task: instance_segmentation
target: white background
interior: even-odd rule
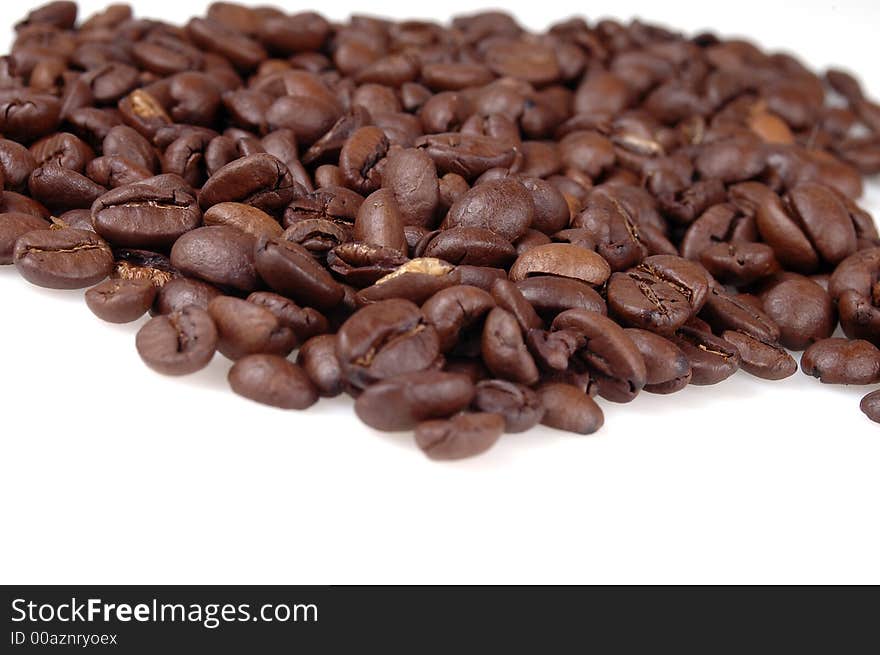
[[[643,395],[627,406],[602,401],[606,422],[598,435],[581,437],[543,429],[504,437],[489,455],[447,465],[427,461],[407,434],[384,435],[359,424],[346,397],[324,402],[304,413],[277,411],[239,398],[226,389],[227,361],[218,355],[209,368],[186,379],[161,378],[144,367],[133,348],[137,324],[111,327],[91,315],[78,292],[55,292],[30,286],[9,266],[0,270],[0,581],[7,583],[635,583],[880,582],[880,428],[860,414],[857,403],[868,388],[828,388],[801,374],[774,384],[740,373],[717,387],[691,388],[673,396]],[[858,72],[873,95],[880,95],[880,72],[876,52],[880,7],[877,2],[783,3],[740,1],[723,3],[621,2],[605,3],[620,19],[638,15],[688,30],[715,28],[722,34],[748,35],[768,47],[795,50],[812,66],[844,65]],[[534,29],[601,3],[510,2],[523,24]],[[439,11],[473,11],[475,2],[367,4],[389,15],[443,18]],[[179,22],[203,9],[199,2],[152,0],[146,15]],[[11,26],[32,3],[4,2],[0,8],[1,51],[7,51]],[[319,8],[332,18],[344,18],[357,4],[323,1]],[[880,192],[875,188],[866,207],[880,213]],[[102,3],[81,2],[83,16]]]

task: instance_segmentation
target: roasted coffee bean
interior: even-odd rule
[[[348,187],[364,195],[371,193],[379,187],[382,178],[376,165],[386,156],[390,143],[382,130],[374,126],[365,126],[353,133],[346,141],[340,153],[339,160],[339,168]]]
[[[22,277],[38,286],[60,289],[74,289],[92,286],[109,275],[113,268],[114,260],[112,252],[108,244],[94,233],[69,227],[57,230],[40,229],[28,232],[19,237],[15,243],[12,260]]]
[[[336,336],[332,334],[321,334],[306,340],[298,350],[297,363],[301,366],[317,389],[319,394],[324,397],[335,397],[342,393],[344,380],[340,364],[336,354]]]
[[[405,255],[408,250],[404,229],[403,217],[397,201],[392,191],[386,188],[375,191],[368,196],[361,205],[358,211],[353,230],[353,236],[355,240],[370,244],[397,250]]]
[[[609,278],[611,271],[606,261],[596,253],[571,244],[553,243],[530,249],[518,257],[510,269],[510,279],[518,282],[535,275],[550,275],[578,280],[594,286],[599,286]]]
[[[430,420],[419,424],[415,431],[415,439],[417,444],[429,458],[436,460],[456,460],[481,454],[493,446],[504,432],[504,419],[497,414],[479,413],[465,413],[446,420]]]
[[[869,384],[880,381],[880,350],[869,342],[862,340],[851,340],[839,338],[829,338],[813,343],[804,353],[801,360],[801,367],[804,373],[820,379],[821,382],[831,384]]]
[[[89,308],[97,316],[105,321],[113,323],[126,323],[136,320],[145,314],[153,304],[157,291],[155,286],[147,280],[139,279],[117,279],[106,280],[86,291],[85,300]]]
[[[500,378],[531,386],[539,380],[539,371],[524,341],[522,331],[515,317],[509,312],[499,307],[495,307],[488,313],[483,327],[481,352],[484,362],[493,375]]]
[[[425,227],[432,227],[434,220],[434,214],[440,202],[439,184],[435,164],[427,154],[417,149],[407,149],[393,148],[389,151],[382,175],[382,186],[391,190],[394,195],[403,218],[404,224]]]
[[[422,303],[439,291],[461,283],[456,268],[450,264],[434,258],[423,257],[411,260],[401,265],[393,272],[377,280],[375,284],[357,293],[358,303],[366,304],[394,298],[402,298],[418,304]]]
[[[19,237],[31,231],[50,228],[50,223],[39,217],[28,214],[12,212],[0,214],[0,264],[12,264],[15,244]]]
[[[837,193],[830,188],[818,183],[806,183],[798,186],[790,191],[787,198],[789,207],[820,256],[830,264],[835,265],[853,253],[857,247],[855,230],[848,211]]]
[[[710,385],[718,383],[734,374],[739,367],[741,359],[739,352],[733,344],[713,335],[709,330],[687,326],[683,326],[675,334],[672,340],[687,357],[691,367],[691,383],[697,385]]]
[[[171,260],[173,265],[185,275],[198,278],[217,286],[247,292],[255,291],[257,284],[254,252],[256,244],[254,237],[234,228],[226,226],[208,226],[191,230],[178,238],[171,250]]]
[[[387,378],[368,387],[359,395],[355,404],[355,412],[362,421],[374,429],[386,431],[399,431],[413,429],[422,421],[449,417],[468,407],[475,394],[474,384],[466,375],[437,371],[424,371]]]
[[[204,224],[208,226],[215,225],[224,225],[236,228],[257,238],[264,236],[269,237],[279,237],[284,232],[281,226],[272,216],[257,208],[247,204],[235,202],[223,202],[211,206],[205,213],[203,217]]]
[[[183,184],[176,188],[156,186],[148,181],[116,188],[98,197],[91,206],[93,224],[97,233],[115,245],[144,248],[166,248],[172,246],[183,234],[201,225],[202,215],[194,196]]]
[[[422,309],[426,322],[435,328],[438,336],[440,352],[447,353],[456,346],[464,333],[471,329],[483,319],[487,313],[495,307],[495,301],[489,293],[473,286],[452,286],[437,292],[423,304]]]
[[[808,278],[789,272],[775,281],[771,281],[766,289],[760,294],[763,312],[779,327],[779,341],[784,347],[794,350],[805,350],[811,343],[830,337],[836,325],[836,315],[834,306],[830,296],[820,285]],[[841,313],[844,308],[841,302]]]
[[[599,382],[599,393],[604,397],[615,402],[627,402],[633,399],[645,385],[647,374],[644,361],[637,347],[620,326],[602,314],[580,309],[571,309],[563,312],[554,319],[551,325],[553,331],[568,330],[582,338],[584,344],[579,350],[578,355],[588,367],[591,377]]]
[[[348,242],[337,246],[326,254],[326,263],[328,268],[346,283],[361,288],[374,284],[380,279],[392,273],[409,260],[397,249],[387,248],[365,243],[355,242]]]
[[[259,403],[285,409],[306,409],[316,403],[318,399],[317,391],[302,368],[281,356],[273,354],[250,354],[238,360],[229,371],[228,376],[230,387],[235,393]]]
[[[604,422],[604,415],[598,404],[588,395],[573,385],[561,383],[546,383],[537,388],[537,394],[545,410],[540,424],[558,429],[580,434],[591,434],[599,430]]]
[[[57,127],[60,117],[61,104],[54,96],[25,89],[7,88],[0,90],[0,134],[7,138],[22,142],[31,142],[53,131]]]
[[[424,135],[416,141],[415,146],[423,151],[432,159],[438,170],[444,173],[456,173],[468,180],[472,180],[491,168],[507,168],[513,163],[516,153],[514,145],[506,142],[500,142],[492,137],[454,133]]]
[[[258,153],[232,161],[218,170],[206,181],[199,194],[199,203],[203,211],[222,202],[241,202],[270,213],[285,208],[294,198],[294,183],[288,168],[274,156],[264,153]]]
[[[55,163],[50,163],[35,169],[31,174],[28,181],[28,188],[31,196],[51,210],[81,208],[90,208],[95,200],[108,190],[84,175]]]
[[[686,323],[693,313],[693,309],[687,298],[666,282],[640,270],[634,270],[627,273],[614,273],[609,280],[607,291],[607,299],[610,312],[624,324],[645,329],[664,334],[670,334]]]
[[[179,311],[188,306],[193,306],[206,311],[211,300],[223,294],[216,287],[197,279],[185,277],[180,277],[169,280],[158,289],[154,309],[156,314],[164,315]]]
[[[333,308],[342,300],[343,289],[323,267],[315,261],[304,247],[280,238],[271,238],[261,237],[256,246],[254,258],[256,269],[262,279],[277,292],[289,297],[302,304],[322,310]]]
[[[157,316],[149,320],[137,333],[136,344],[139,355],[149,367],[164,375],[186,375],[197,371],[207,366],[214,354],[218,340],[217,330],[211,318],[205,310],[193,306],[189,306],[166,315]]]
[[[232,361],[253,354],[272,354],[284,356],[290,353],[296,344],[296,336],[292,329],[284,324],[270,311],[254,303],[228,296],[219,296],[210,301],[207,310],[216,325],[219,337],[218,350]]]
[[[247,301],[258,305],[270,311],[284,325],[292,329],[297,338],[298,342],[302,343],[314,336],[327,332],[329,328],[327,318],[312,307],[301,307],[288,298],[275,293],[263,291],[257,291],[247,296]]]
[[[415,255],[437,258],[453,264],[496,267],[508,265],[516,256],[516,250],[505,238],[490,230],[478,227],[456,227],[428,233],[416,248]]]
[[[326,187],[297,197],[293,200],[285,211],[283,225],[288,228],[298,221],[303,220],[316,219],[327,220],[338,223],[353,224],[364,199],[358,194],[343,187]]]
[[[502,416],[504,420],[504,432],[513,433],[525,432],[540,423],[545,411],[538,395],[528,387],[505,380],[497,379],[481,380],[476,385],[476,390],[471,406],[478,411]]]
[[[511,178],[477,185],[468,191],[451,206],[441,227],[443,229],[458,227],[475,227],[490,230],[510,242],[514,241],[528,229],[534,216],[534,203],[529,193],[521,183]]]
[[[666,338],[646,330],[635,328],[626,328],[625,333],[638,349],[644,361],[646,370],[646,379],[644,390],[651,393],[666,394],[677,392],[687,386],[691,379],[691,369],[689,361],[680,348]]]
[[[732,243],[716,243],[703,250],[699,259],[708,271],[721,282],[738,286],[745,286],[771,275],[779,270],[779,265],[771,247],[762,243],[740,242]]]
[[[607,313],[606,303],[596,291],[585,283],[574,279],[543,275],[538,275],[516,282],[517,287],[522,293],[524,297],[545,320],[551,320],[558,314],[569,309],[582,309],[597,312],[603,314]]]
[[[756,307],[717,287],[713,287],[700,317],[708,323],[717,334],[726,330],[737,330],[768,342],[776,342],[780,336],[780,330],[771,317]]]
[[[710,285],[710,279],[705,270],[700,266],[683,258],[673,255],[658,254],[646,257],[636,269],[666,283],[687,299],[692,308],[694,313],[698,313],[702,308],[708,296]]]
[[[408,300],[394,299],[374,303],[360,309],[342,324],[337,334],[336,353],[346,381],[356,388],[362,389],[377,381],[408,372],[424,371],[432,366],[440,353],[438,336],[434,327],[427,324],[418,306]]]
[[[880,391],[875,391],[866,395],[860,402],[860,409],[872,421],[880,423]]]
[[[639,263],[645,256],[646,250],[640,239],[637,221],[620,196],[620,189],[609,189],[600,187],[592,191],[588,196],[586,206],[571,222],[571,227],[585,229],[591,235],[596,251],[610,266],[613,271],[624,270]]]
[[[495,281],[491,288],[491,294],[496,304],[512,314],[515,318],[524,332],[533,329],[539,329],[543,327],[543,322],[517,285],[506,279],[502,278]]]
[[[116,261],[111,277],[125,279],[139,279],[148,281],[155,287],[160,288],[173,279],[180,276],[180,272],[172,265],[169,258],[162,254],[151,251],[123,248],[113,250]]]
[[[63,132],[45,137],[32,145],[30,151],[37,167],[53,163],[68,169],[82,173],[89,161],[94,158],[94,151],[84,142],[73,134]]]
[[[4,189],[16,191],[24,189],[31,173],[37,165],[33,156],[27,148],[20,144],[8,139],[0,139],[0,171],[4,180]]]
[[[792,375],[797,371],[797,364],[793,357],[781,346],[764,340],[743,332],[726,330],[722,334],[722,338],[733,345],[741,355],[740,367],[747,372],[757,377],[772,380],[783,379]]]

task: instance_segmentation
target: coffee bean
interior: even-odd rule
[[[60,117],[61,106],[58,100],[53,96],[24,89],[7,88],[0,90],[0,132],[7,138],[24,142],[30,142],[51,132],[57,127]]]
[[[880,350],[865,340],[850,340],[839,338],[829,338],[813,343],[804,353],[801,360],[801,367],[804,373],[820,379],[821,382],[831,384],[870,384],[880,380]]]
[[[28,188],[31,195],[48,208],[54,210],[61,208],[67,209],[76,208],[87,208],[107,190],[84,175],[55,163],[50,163],[44,166],[36,168],[31,174],[28,181]]]
[[[539,372],[534,360],[526,347],[521,329],[515,317],[509,312],[499,307],[494,307],[486,317],[482,337],[482,354],[485,364],[496,377],[527,385],[531,385],[539,380]]]
[[[866,395],[860,402],[860,408],[863,413],[874,422],[880,422],[880,392],[875,391]]]
[[[692,374],[691,383],[697,385],[709,385],[716,384],[731,376],[738,370],[741,359],[740,353],[732,343],[715,336],[707,329],[698,328],[689,326],[683,326],[675,334],[672,340],[681,350],[689,360]]]
[[[609,280],[607,292],[608,305],[612,314],[625,324],[667,334],[671,333],[683,325],[692,316],[693,310],[687,298],[670,285],[654,276],[637,270],[626,273],[614,273]]]
[[[365,126],[354,132],[346,141],[341,150],[339,160],[339,167],[347,186],[352,189],[365,195],[374,192],[379,186],[381,179],[377,165],[384,157],[388,151],[389,142],[382,130],[374,126]]]
[[[158,289],[155,305],[155,314],[165,315],[181,310],[188,306],[193,306],[206,311],[211,300],[223,294],[215,287],[198,279],[184,277],[179,277],[170,280]]]
[[[277,292],[305,305],[323,309],[331,309],[339,303],[343,294],[341,286],[311,256],[305,248],[280,238],[270,238],[262,237],[257,243],[254,257],[257,271],[265,282]]]
[[[250,354],[238,360],[229,371],[228,378],[231,389],[237,394],[259,403],[285,409],[306,409],[318,401],[318,393],[305,373],[298,365],[276,354]]]
[[[635,328],[628,328],[623,330],[639,351],[645,363],[646,374],[644,390],[651,393],[666,394],[677,392],[687,386],[691,379],[691,368],[690,363],[680,348],[666,338],[646,330]]]
[[[455,133],[428,134],[417,140],[415,146],[423,151],[432,159],[438,170],[444,174],[449,173],[458,174],[468,180],[472,180],[491,168],[502,168],[510,166],[514,160],[516,153],[513,145],[484,136]]]
[[[178,238],[201,224],[202,216],[194,195],[182,185],[175,188],[162,188],[147,181],[116,188],[98,197],[91,206],[93,224],[97,233],[115,245],[145,248],[166,248],[174,245]]]
[[[156,296],[157,289],[150,281],[139,279],[109,279],[86,291],[85,296],[86,303],[93,313],[104,321],[115,323],[126,323],[136,320],[145,314],[152,305]]]
[[[70,228],[56,230],[39,229],[26,233],[17,239],[14,247],[13,261],[20,274],[32,284],[56,289],[74,289],[92,286],[109,275],[113,267],[114,259],[109,245],[94,233]]]
[[[174,266],[186,275],[198,278],[217,286],[248,292],[255,290],[257,286],[254,252],[256,242],[253,236],[227,226],[208,226],[191,230],[178,238],[171,250],[171,260]]]
[[[477,185],[468,191],[451,206],[441,227],[443,229],[458,227],[474,227],[486,229],[495,233],[510,242],[514,241],[525,232],[531,224],[534,214],[534,202],[525,187],[516,180],[505,179]]]
[[[740,367],[747,372],[760,378],[774,380],[783,379],[792,375],[797,371],[797,364],[793,357],[779,345],[757,338],[753,335],[743,332],[726,330],[722,334],[722,338],[733,345],[741,355]]]
[[[528,387],[505,380],[497,379],[479,381],[476,385],[476,390],[472,403],[473,408],[478,411],[502,416],[504,420],[504,431],[508,433],[517,433],[529,430],[540,422],[544,414],[544,408],[537,394]]]
[[[224,202],[211,206],[205,213],[203,218],[205,226],[224,225],[236,228],[257,238],[264,236],[269,237],[279,237],[283,232],[281,225],[270,215],[255,207],[243,203],[231,202]]]
[[[332,334],[321,334],[306,340],[298,350],[297,363],[301,366],[317,389],[319,394],[324,397],[335,397],[342,393],[344,380],[340,364],[336,354],[336,336]]]
[[[0,214],[0,264],[12,264],[15,244],[19,237],[34,230],[49,229],[50,224],[42,218],[28,214],[13,212]]]
[[[439,184],[435,164],[429,156],[420,150],[392,148],[388,153],[386,164],[382,173],[382,186],[391,190],[397,202],[405,225],[429,227],[433,224],[434,213],[440,203]]]
[[[362,389],[376,381],[400,374],[426,370],[434,363],[440,353],[438,336],[434,327],[427,324],[418,306],[408,300],[392,299],[371,304],[359,310],[343,323],[337,334],[336,352],[344,375],[349,384]]]
[[[550,320],[558,314],[569,309],[583,309],[603,314],[607,313],[606,303],[596,291],[585,283],[573,279],[542,275],[538,275],[518,281],[516,285],[526,299],[545,320]]]
[[[438,259],[424,257],[411,260],[401,265],[393,272],[381,278],[373,285],[357,293],[358,302],[364,304],[377,302],[393,298],[402,298],[418,304],[422,303],[442,289],[458,284],[460,280],[455,267]]]
[[[716,243],[703,250],[700,256],[700,261],[712,275],[722,282],[739,286],[744,286],[771,275],[779,270],[779,265],[771,247],[763,243],[737,242],[735,243]]]
[[[302,343],[316,335],[326,333],[329,328],[327,318],[315,309],[308,307],[302,308],[291,300],[275,293],[262,291],[252,292],[247,298],[247,301],[258,305],[270,311],[282,324],[292,329],[297,338],[298,342]]]
[[[605,260],[594,252],[570,244],[554,243],[533,248],[519,256],[510,269],[510,279],[517,282],[534,275],[551,275],[579,280],[595,286],[603,284],[610,275],[610,268]]]
[[[718,287],[713,287],[700,317],[704,320],[718,333],[728,330],[737,330],[768,342],[776,342],[780,336],[780,329],[775,323],[772,318],[756,307],[726,292]]]
[[[430,420],[419,424],[415,431],[415,439],[417,444],[429,458],[437,460],[456,460],[481,454],[493,446],[504,432],[504,419],[497,414],[479,413],[465,413],[446,420]]]
[[[254,303],[228,296],[220,296],[211,300],[207,310],[216,325],[219,338],[217,349],[228,358],[234,360],[253,354],[272,354],[284,356],[290,353],[296,344],[296,335],[290,327],[282,324],[272,312]]]
[[[380,189],[370,194],[361,205],[358,211],[353,230],[353,236],[355,240],[370,244],[394,249],[404,254],[408,251],[404,230],[403,218],[397,201],[391,189]]]
[[[569,384],[557,383],[548,383],[538,387],[537,394],[545,410],[541,422],[544,425],[558,429],[580,434],[591,434],[599,430],[604,422],[604,415],[598,404],[589,396],[576,387]]]
[[[362,421],[375,429],[386,431],[399,431],[413,429],[422,421],[449,417],[464,409],[470,404],[475,392],[474,385],[466,375],[438,371],[424,371],[387,378],[368,387],[359,395],[355,404],[355,412]]]
[[[200,206],[204,210],[222,202],[240,202],[268,212],[280,210],[287,206],[294,197],[294,183],[287,167],[274,156],[264,153],[259,153],[237,159],[227,164],[211,175],[202,188],[198,198]]]
[[[193,306],[189,306],[166,315],[152,317],[137,333],[136,344],[139,355],[149,367],[164,375],[186,375],[197,371],[207,366],[214,354],[218,340],[217,330],[211,318],[205,310]]]
[[[834,330],[836,323],[835,311],[830,295],[816,283],[808,278],[788,272],[777,281],[771,280],[766,288],[760,295],[763,312],[779,327],[779,342],[787,348],[794,350],[805,350],[811,343],[830,337]],[[842,315],[844,304],[841,299],[840,307]]]
[[[483,319],[487,313],[495,307],[495,302],[492,296],[487,292],[472,286],[463,286],[459,285],[440,290],[423,304],[422,311],[428,324],[434,326],[438,336],[440,351],[446,353],[453,349],[463,337],[463,333],[471,329]]]

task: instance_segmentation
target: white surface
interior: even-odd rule
[[[204,583],[805,582],[880,582],[878,511],[880,428],[860,414],[857,403],[867,388],[829,388],[801,374],[780,383],[763,382],[742,373],[714,388],[690,388],[669,398],[644,394],[628,406],[602,402],[607,424],[597,436],[579,437],[544,429],[506,437],[485,457],[453,464],[429,463],[406,435],[384,435],[365,428],[354,418],[348,398],[325,401],[305,413],[275,411],[234,396],[226,387],[227,361],[218,356],[207,370],[185,379],[162,378],[143,367],[132,343],[138,324],[111,327],[91,315],[78,292],[54,292],[30,286],[10,266],[1,269],[0,394],[3,421],[0,449],[0,583]],[[685,29],[716,28],[725,34],[748,34],[767,46],[790,48],[815,67],[838,63],[858,71],[874,95],[880,95],[880,74],[874,53],[879,4],[865,2],[802,3],[791,19],[781,3],[608,3],[621,18],[637,14]],[[537,28],[581,10],[581,3],[514,2],[510,4],[526,25]],[[202,9],[198,2],[150,2],[150,15],[178,21]],[[380,5],[387,15],[432,14],[433,5],[395,2]],[[3,3],[0,24],[6,29],[31,3]],[[323,2],[320,8],[331,17],[345,17],[355,3]],[[453,11],[473,11],[473,2],[442,2]],[[867,207],[880,213],[880,192]],[[82,14],[101,5],[91,0]]]

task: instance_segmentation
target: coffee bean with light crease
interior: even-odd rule
[[[303,370],[296,364],[279,355],[267,354],[251,354],[238,360],[229,371],[228,378],[231,389],[237,394],[259,403],[285,409],[303,410],[315,404],[318,399],[317,391]]]
[[[571,244],[553,243],[532,248],[519,256],[510,269],[510,280],[517,282],[534,275],[550,275],[578,280],[594,286],[602,285],[610,276],[611,270],[607,262],[599,255],[592,251]]]
[[[546,426],[574,433],[587,435],[598,431],[604,423],[604,415],[598,404],[588,395],[573,385],[560,383],[546,383],[537,388],[537,393],[545,411],[540,423]]]
[[[415,439],[418,446],[431,460],[457,460],[482,454],[491,448],[504,432],[504,420],[499,414],[477,413],[464,413],[447,420],[430,420],[419,424],[415,431]]]
[[[828,338],[812,344],[804,353],[801,360],[801,368],[805,374],[818,378],[822,383],[833,384],[870,384],[880,381],[880,350],[872,344],[863,340],[851,340],[840,338]]]
[[[70,228],[57,230],[40,229],[28,232],[17,239],[13,254],[13,261],[20,274],[28,281],[38,286],[60,289],[74,289],[92,286],[109,275],[115,262],[109,244],[92,232]]]
[[[166,315],[156,316],[143,325],[136,335],[136,346],[139,354],[144,362],[151,368],[164,375],[184,375],[193,373],[207,366],[215,352],[218,341],[218,333],[213,321],[206,311],[193,306],[189,306]]]
[[[126,323],[136,320],[145,314],[153,304],[157,291],[156,287],[148,280],[138,279],[109,279],[86,291],[85,296],[85,301],[92,312],[101,319],[113,323]]]

